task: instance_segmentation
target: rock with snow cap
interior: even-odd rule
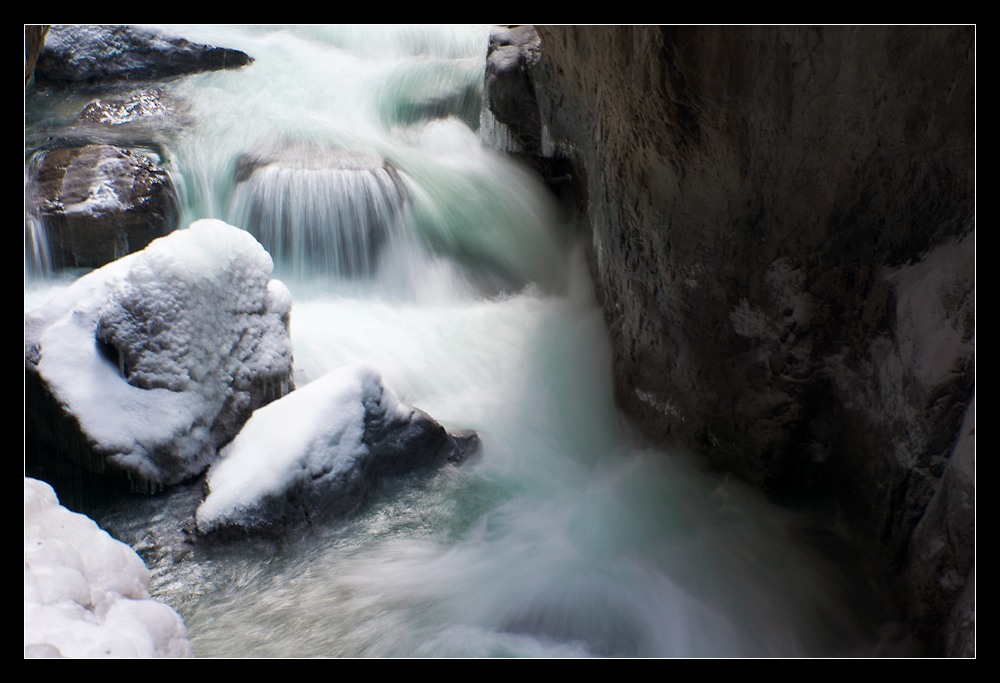
[[[196,513],[198,532],[216,539],[240,538],[248,534],[282,538],[329,519],[351,513],[358,508],[382,475],[402,474],[420,467],[447,462],[459,463],[479,448],[479,438],[473,431],[449,432],[423,411],[403,404],[383,382],[378,371],[368,364],[357,364],[329,373],[285,397],[255,412],[239,435],[224,449],[221,459],[206,476],[211,491]]]
[[[170,485],[202,473],[215,459],[219,448],[228,443],[255,409],[287,393],[292,388],[292,350],[288,332],[291,298],[283,284],[270,278],[273,261],[249,233],[216,220],[203,220],[152,243],[149,247],[83,277],[44,308],[25,315],[26,423],[26,467],[41,474],[68,475],[77,470],[120,472],[151,485]]]

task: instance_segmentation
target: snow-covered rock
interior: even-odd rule
[[[333,371],[289,395],[256,411],[208,474],[209,495],[196,513],[200,533],[231,532],[281,535],[356,509],[382,474],[398,474],[441,461],[459,462],[479,446],[475,432],[450,433],[423,411],[402,404],[373,367],[363,363]]]
[[[60,505],[53,489],[42,481],[24,478],[24,657],[192,657],[193,653],[182,619],[171,607],[150,598],[148,571],[139,556],[128,546],[113,539],[86,516],[72,512]]]
[[[125,257],[85,276],[47,306],[25,316],[26,418],[29,465],[35,452],[68,459],[98,473],[109,465],[145,482],[170,485],[203,472],[257,408],[289,392],[292,386],[292,346],[287,332],[292,298],[282,283],[270,279],[272,259],[249,233],[216,220],[203,220],[156,241],[141,252]]]

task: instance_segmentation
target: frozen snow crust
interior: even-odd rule
[[[126,545],[113,539],[86,516],[74,513],[61,506],[52,488],[43,482],[24,478],[24,656],[107,657],[192,657],[193,652],[180,616],[168,606],[150,598],[148,570],[135,552]]]
[[[207,479],[211,492],[196,513],[200,533],[226,532],[282,535],[336,515],[348,514],[360,506],[371,486],[384,474],[397,474],[443,460],[457,461],[479,445],[473,432],[452,435],[423,411],[402,404],[373,367],[363,363],[336,370],[255,412],[238,436],[222,452],[222,459],[210,469]]]
[[[121,259],[87,275],[42,310],[25,315],[26,376],[36,374],[44,386],[44,392],[78,423],[86,448],[68,449],[71,458],[88,447],[97,456],[82,464],[97,470],[108,464],[147,482],[169,485],[198,474],[216,459],[217,450],[237,433],[252,411],[292,389],[292,348],[287,330],[292,298],[282,283],[270,279],[272,259],[249,233],[217,220],[202,220],[151,243],[145,250]]]

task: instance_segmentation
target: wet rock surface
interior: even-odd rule
[[[198,44],[160,30],[124,25],[82,26],[55,25],[50,29],[35,69],[36,80],[40,83],[101,83],[161,79],[187,74],[246,66],[253,61],[251,57],[237,50]]]
[[[971,568],[974,480],[951,470],[974,468],[974,455],[956,457],[960,432],[974,390],[974,28],[767,28],[539,27],[541,58],[516,61],[528,76],[552,158],[564,158],[572,169],[591,248],[591,266],[613,340],[617,402],[652,441],[697,450],[716,467],[734,472],[779,497],[831,495],[843,504],[855,526],[885,547],[913,628],[934,653],[945,653],[944,633],[972,633],[948,611],[966,602]],[[520,116],[496,97],[497,120]],[[946,646],[950,653],[971,651],[967,641]],[[520,129],[533,130],[535,121],[527,115]]]
[[[97,268],[128,254],[143,250],[150,242],[176,229],[178,211],[176,191],[167,172],[150,156],[139,152],[107,145],[88,145],[53,150],[45,153],[36,162],[31,172],[28,190],[31,218],[40,222],[47,238],[51,266],[56,270],[74,267]]]
[[[127,98],[104,100],[97,100],[88,105],[80,115],[78,120],[90,123],[116,126],[141,120],[166,116],[170,110],[164,101],[162,92],[156,89],[151,89],[136,93]]]

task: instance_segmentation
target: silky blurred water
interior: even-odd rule
[[[184,77],[161,86],[181,115],[153,135],[182,197],[182,225],[203,217],[221,218],[245,228],[254,220],[274,230],[276,270],[295,296],[291,326],[298,386],[357,359],[372,361],[403,400],[426,411],[450,428],[477,429],[483,441],[482,455],[469,464],[386,480],[357,514],[281,547],[251,544],[195,553],[179,560],[149,555],[155,594],[181,611],[198,656],[667,656],[816,655],[865,653],[873,641],[851,607],[853,586],[798,533],[810,522],[728,479],[709,477],[690,465],[685,455],[637,448],[614,404],[611,347],[582,252],[539,179],[524,167],[481,145],[477,131],[488,27],[180,27],[170,29],[193,41],[241,49],[256,59],[249,68]],[[238,181],[242,159],[297,150],[343,150],[384,157],[401,193],[377,239],[356,248],[366,267],[343,267],[339,258],[311,258],[320,247],[300,236],[356,228],[384,190],[304,163],[265,182]],[[26,283],[25,309],[34,308],[66,284],[47,278]]]

